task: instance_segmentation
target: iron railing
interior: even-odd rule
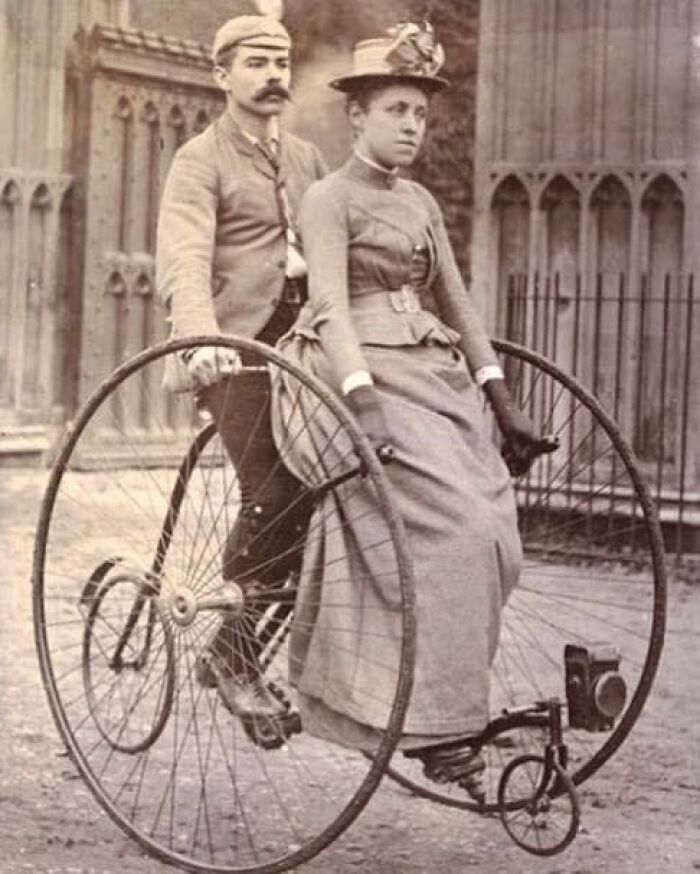
[[[622,427],[657,500],[668,549],[679,558],[685,552],[700,552],[700,445],[695,436],[700,426],[700,377],[696,352],[700,323],[695,313],[695,277],[691,275],[654,274],[631,277],[625,273],[601,273],[588,278],[575,274],[556,273],[548,275],[508,275],[499,320],[499,334],[548,356],[590,389]]]

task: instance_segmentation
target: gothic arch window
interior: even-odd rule
[[[120,251],[124,251],[128,245],[128,233],[131,202],[131,183],[134,159],[134,117],[133,106],[126,96],[121,96],[117,104],[116,114],[121,123],[121,132],[118,163],[120,201],[119,206],[119,217],[117,247]]]
[[[634,445],[641,459],[658,463],[674,463],[677,436],[680,432],[678,399],[683,395],[682,379],[686,334],[684,330],[685,309],[677,300],[686,287],[680,279],[683,263],[683,243],[685,212],[683,194],[676,182],[666,174],[660,174],[649,183],[642,197],[642,229],[645,306],[640,311],[637,338],[640,349],[640,390],[636,404]]]
[[[30,308],[39,309],[41,305],[43,283],[45,279],[44,274],[44,264],[46,248],[49,244],[48,236],[47,217],[48,212],[52,205],[52,195],[46,183],[40,183],[34,190],[30,201],[28,245],[27,255],[28,285],[27,301]]]
[[[137,276],[134,282],[134,290],[136,294],[143,297],[147,297],[153,295],[153,284],[152,277],[146,272],[142,271]]]
[[[49,301],[55,302],[53,265],[47,262],[47,255],[53,244],[50,212],[53,205],[53,196],[50,187],[43,181],[34,187],[30,200],[25,267],[26,271],[24,305],[24,337],[22,371],[22,405],[43,409],[48,399],[46,395],[49,387],[43,383],[41,364],[35,351],[44,347],[44,340],[50,321]]]
[[[116,111],[117,117],[122,120],[129,120],[133,118],[133,107],[130,100],[124,95],[122,95],[117,102]]]
[[[127,347],[128,287],[125,275],[118,269],[114,269],[107,275],[104,290],[105,294],[109,300],[108,311],[110,315],[108,321],[111,336],[103,337],[100,367],[107,365],[109,370],[117,366],[125,360]],[[118,428],[125,424],[125,413],[123,399],[120,393],[116,393],[112,399],[112,419]]]
[[[51,193],[48,187],[45,183],[40,183],[34,190],[31,201],[31,209],[46,209],[52,206],[52,200]]]
[[[595,245],[593,255],[593,274],[617,274],[626,273],[629,268],[632,209],[629,190],[617,176],[611,174],[604,177],[596,187],[591,198],[591,213],[593,224],[593,238]]]
[[[162,190],[168,169],[176,152],[187,141],[188,129],[186,115],[180,103],[175,103],[168,109],[164,124],[161,129],[161,149],[159,157],[159,190]]]
[[[21,199],[21,192],[19,186],[12,179],[4,185],[0,199],[2,202],[3,208],[13,208]]]
[[[78,404],[82,326],[82,288],[80,277],[82,265],[75,255],[79,242],[80,231],[74,219],[78,207],[73,187],[69,186],[61,197],[56,273],[56,293],[57,366],[54,375],[53,396],[69,415],[74,412]]]
[[[494,193],[492,202],[499,229],[499,264],[508,272],[526,272],[528,263],[530,212],[530,198],[526,187],[516,175],[510,175],[500,183]]]
[[[677,275],[681,272],[683,263],[683,244],[685,213],[683,193],[675,181],[666,174],[660,174],[647,187],[642,198],[642,206],[645,228],[646,257],[642,260],[648,275],[657,277],[667,274]]]
[[[141,348],[145,348],[157,341],[155,334],[154,319],[156,312],[153,307],[154,297],[154,279],[149,271],[140,270],[134,278],[132,288],[135,298],[140,308],[139,324],[140,334],[137,339]],[[142,375],[144,390],[141,394],[141,405],[139,426],[148,427],[149,415],[148,406],[152,394],[149,390],[148,382],[149,377],[145,370]]]
[[[516,175],[511,174],[501,181],[493,194],[492,207],[497,244],[495,255],[497,268],[497,292],[498,296],[497,329],[513,339],[524,339],[525,300],[529,259],[530,223],[531,202],[527,188]]]
[[[12,323],[14,281],[18,258],[17,247],[18,233],[17,220],[18,206],[21,200],[21,190],[14,180],[5,183],[0,194],[0,262],[3,266],[0,276],[0,404],[12,403],[14,394],[11,371],[12,345],[12,331],[17,328]]]
[[[158,109],[152,101],[148,101],[145,105],[143,109],[142,117],[145,123],[150,126],[155,126],[159,124],[160,120]]]
[[[146,251],[153,252],[155,248],[157,217],[160,198],[161,170],[160,166],[162,147],[160,115],[156,106],[150,100],[144,107],[143,117],[148,129],[148,135],[146,147],[146,165],[141,169],[145,176],[145,186],[147,198],[145,206],[145,216],[146,220],[144,246]]]
[[[200,109],[196,114],[193,128],[195,133],[200,133],[210,124],[210,117],[208,111],[205,109]]]
[[[544,236],[542,248],[543,266],[546,273],[552,275],[556,274],[572,278],[579,271],[579,254],[581,203],[580,191],[564,176],[559,174],[548,183],[540,199],[540,209],[544,214],[543,226]]]
[[[127,290],[127,285],[121,272],[115,270],[110,273],[107,279],[105,290],[107,294],[118,296],[122,296],[126,294]]]
[[[539,204],[540,215],[537,251],[538,284],[535,292],[539,300],[533,300],[530,321],[532,343],[567,369],[575,369],[575,341],[576,297],[581,267],[580,262],[581,193],[565,175],[557,174],[549,181],[540,197]]]
[[[175,148],[179,147],[186,140],[187,132],[186,120],[185,115],[182,109],[179,105],[175,105],[171,109],[168,115],[168,125],[174,133]]]
[[[614,174],[607,174],[600,180],[591,194],[588,221],[587,269],[580,306],[576,314],[579,355],[576,372],[591,388],[596,396],[610,409],[615,410],[624,400],[620,394],[621,384],[616,378],[617,362],[630,354],[625,337],[626,327],[619,323],[620,309],[618,303],[621,288],[629,288],[631,257],[632,219],[632,200],[629,190],[621,178]]]

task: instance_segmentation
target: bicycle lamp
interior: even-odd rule
[[[570,728],[592,731],[606,731],[612,728],[615,720],[623,711],[626,700],[626,683],[619,672],[620,654],[614,646],[604,643],[597,643],[587,647],[570,644],[565,645],[564,653],[568,718]]]

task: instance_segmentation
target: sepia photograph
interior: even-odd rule
[[[652,874],[700,871],[700,311],[700,0],[0,0],[0,405],[0,811],[0,874],[315,874]]]

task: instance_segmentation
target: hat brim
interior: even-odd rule
[[[260,37],[243,38],[242,40],[226,43],[212,52],[212,61],[216,63],[217,58],[221,56],[224,52],[240,47],[245,48],[258,48],[290,52],[292,43],[281,38],[260,36]]]
[[[234,44],[237,47],[255,47],[291,51],[291,42],[283,37],[267,36],[259,36],[257,37],[245,38]]]
[[[450,82],[442,77],[407,73],[368,73],[343,76],[329,82],[330,87],[347,94],[365,86],[375,86],[402,84],[413,85],[431,93],[435,93],[451,88]]]

